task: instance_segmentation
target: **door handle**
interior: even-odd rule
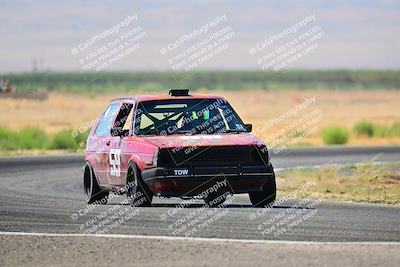
[[[110,144],[110,140],[106,142],[106,145],[109,146]]]

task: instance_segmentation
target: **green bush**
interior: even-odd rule
[[[79,131],[65,130],[59,132],[51,138],[41,129],[37,127],[31,126],[26,127],[17,132],[9,130],[5,127],[0,127],[0,151],[20,150],[43,149],[66,149],[75,150],[79,148],[85,149],[86,142],[89,132],[90,131],[86,131],[81,133]]]
[[[389,127],[382,125],[374,125],[373,134],[374,137],[388,137],[390,135],[390,131]]]
[[[51,149],[67,149],[76,150],[78,147],[78,145],[75,140],[72,134],[72,131],[70,130],[64,130],[59,132],[54,136],[50,146]]]
[[[75,141],[79,148],[84,149],[86,146],[87,139],[90,132],[90,129],[84,132],[81,132],[77,130],[73,132],[73,136]]]
[[[390,135],[395,136],[400,136],[400,122],[396,122],[398,123],[393,124],[391,128],[390,129]]]
[[[358,136],[378,137],[379,138],[391,136],[399,136],[400,134],[400,122],[396,123],[390,127],[384,125],[376,124],[371,123],[366,121],[361,121],[356,124],[353,129],[354,133]]]
[[[28,149],[42,149],[46,147],[49,142],[49,139],[45,132],[38,127],[28,126],[17,132],[12,131],[4,127],[0,127],[0,150],[7,151],[11,150]]]
[[[8,128],[2,127],[0,125],[0,151],[4,151],[15,150],[19,149],[20,144],[18,134],[14,132],[7,129]]]
[[[41,129],[37,127],[29,126],[22,129],[22,130],[18,132],[19,138],[19,148],[22,149],[40,149],[45,148],[47,144],[48,146],[49,139],[46,133]]]
[[[337,144],[346,144],[349,138],[349,133],[347,129],[339,126],[332,126],[327,128],[323,129],[322,134],[322,139],[325,145],[326,144],[330,145]]]
[[[372,137],[374,133],[374,126],[372,123],[365,121],[360,121],[355,125],[353,129],[354,133],[358,136],[365,136]]]

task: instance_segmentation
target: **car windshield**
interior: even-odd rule
[[[147,101],[139,102],[135,116],[135,133],[138,135],[160,135],[183,134],[208,134],[245,132],[245,126],[241,120],[226,100],[222,99],[183,99],[161,100]]]

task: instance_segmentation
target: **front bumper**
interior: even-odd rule
[[[158,167],[142,171],[142,177],[144,181],[153,193],[161,196],[172,197],[193,196],[197,195],[219,181],[226,180],[227,188],[231,193],[245,193],[257,191],[261,191],[263,186],[268,179],[273,179],[273,173],[271,165],[246,166],[242,165],[236,165],[234,166],[196,166],[173,168],[164,168]]]

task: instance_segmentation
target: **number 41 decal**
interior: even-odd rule
[[[110,173],[112,176],[116,176],[119,177],[121,172],[120,165],[120,159],[121,149],[110,149],[109,155],[110,169]]]

